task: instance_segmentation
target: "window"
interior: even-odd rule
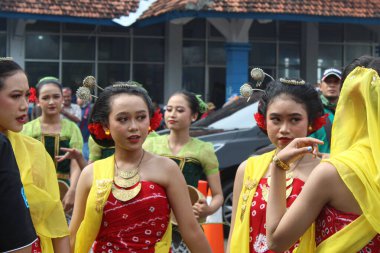
[[[30,87],[31,86],[35,86],[41,78],[48,76],[60,77],[59,76],[59,63],[45,62],[28,62],[28,60],[25,64],[25,68],[28,75],[28,79]]]
[[[59,59],[59,36],[57,35],[43,34],[29,34],[31,35],[26,35],[26,51],[25,53],[26,59]]]
[[[63,59],[72,60],[95,60],[95,39],[91,37],[83,36],[65,36],[63,37],[62,46],[62,55]]]
[[[97,79],[99,85],[105,87],[117,81],[127,81],[131,79],[141,82],[151,95],[159,102],[163,101],[164,67],[164,40],[165,28],[164,24],[155,25],[150,27],[139,28],[134,31],[118,26],[98,26],[83,24],[59,23],[38,21],[26,26],[26,39],[25,43],[26,55],[25,65],[30,80],[33,85],[42,77],[50,75],[57,76],[62,82],[64,86],[70,86],[73,90],[77,89],[86,75],[94,75]],[[0,43],[2,40],[0,30]]]

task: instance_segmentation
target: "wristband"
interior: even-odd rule
[[[286,163],[280,160],[277,156],[278,155],[274,155],[273,160],[272,160],[276,167],[277,167],[285,171],[289,170],[290,168],[289,164]]]

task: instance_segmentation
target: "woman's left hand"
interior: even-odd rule
[[[319,152],[318,151],[318,145],[323,144],[324,142],[318,139],[317,139],[310,137],[305,137],[303,138],[296,138],[289,143],[286,147],[279,151],[277,155],[278,159],[279,159],[285,163],[289,164],[292,163],[297,160],[304,155],[308,153],[314,154],[312,156],[317,157]]]
[[[207,217],[210,213],[210,208],[208,204],[207,203],[206,199],[199,199],[193,206],[193,210],[194,214],[197,219],[202,218],[203,218]]]
[[[75,191],[71,189],[69,189],[62,200],[63,207],[66,213],[71,212],[72,208],[73,209],[75,197]]]
[[[64,155],[55,156],[55,158],[57,162],[61,162],[67,159],[79,159],[81,155],[82,155],[80,151],[74,148],[63,148],[63,147],[59,150],[66,152]]]

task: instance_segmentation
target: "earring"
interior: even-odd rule
[[[309,133],[313,131],[313,127],[310,125],[308,128]]]
[[[105,134],[108,135],[110,135],[110,130],[108,128],[106,131],[105,129]]]

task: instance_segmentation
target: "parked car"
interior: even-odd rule
[[[223,205],[223,220],[228,226],[231,220],[232,206],[232,197],[233,185],[236,171],[241,162],[242,162],[252,155],[260,154],[273,149],[268,138],[257,126],[253,116],[257,111],[258,103],[258,97],[256,94],[247,103],[247,99],[241,98],[222,108],[209,115],[209,116],[192,124],[190,131],[190,135],[199,139],[213,143],[215,151],[219,161],[220,174],[225,201]],[[166,129],[157,133],[167,133]],[[229,225],[225,231],[228,231]]]

